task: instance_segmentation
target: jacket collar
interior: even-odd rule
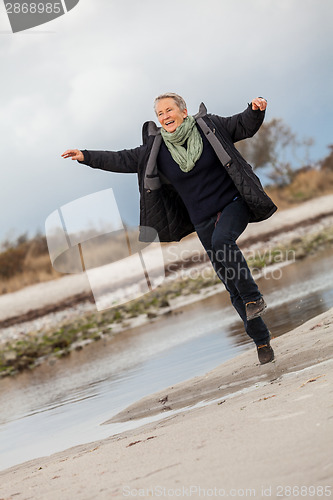
[[[207,115],[207,109],[204,103],[202,101],[199,107],[199,110],[197,114],[193,115],[196,120],[199,118],[201,118],[206,115]]]

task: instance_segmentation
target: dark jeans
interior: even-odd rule
[[[232,304],[243,321],[247,333],[254,341],[258,345],[268,340],[270,335],[267,327],[260,317],[247,321],[246,316],[245,305],[247,302],[256,300],[262,296],[252,276],[245,259],[242,253],[236,244],[236,240],[245,229],[249,221],[249,210],[245,202],[239,197],[226,206],[220,213],[195,226],[195,230],[209,257],[216,273],[225,286],[230,295]]]

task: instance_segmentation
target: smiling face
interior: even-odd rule
[[[173,98],[166,98],[159,100],[156,104],[156,113],[159,121],[164,130],[171,133],[175,131],[179,125],[181,125],[188,114],[187,109],[181,110],[176,103]]]

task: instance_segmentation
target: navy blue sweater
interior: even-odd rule
[[[189,213],[193,225],[197,225],[206,219],[218,213],[239,194],[233,182],[218,159],[212,147],[202,132],[198,127],[203,140],[203,151],[201,156],[193,168],[190,172],[183,172],[178,165],[173,159],[163,140],[161,145],[157,160],[158,169],[168,180],[175,188],[181,197]]]

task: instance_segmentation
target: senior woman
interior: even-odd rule
[[[182,97],[174,93],[165,93],[155,99],[154,108],[161,127],[157,127],[154,122],[146,122],[143,127],[143,144],[137,148],[119,151],[96,151],[71,149],[62,154],[64,158],[72,158],[93,168],[122,173],[137,173],[140,193],[140,241],[149,241],[149,228],[154,228],[158,233],[160,241],[178,241],[195,230],[208,255],[215,271],[229,293],[233,305],[244,323],[245,330],[255,343],[260,363],[264,364],[274,360],[274,353],[270,343],[270,333],[261,316],[266,308],[266,304],[253,278],[242,253],[235,242],[249,223],[264,220],[271,216],[277,208],[264,191],[258,178],[233,144],[237,141],[251,137],[259,130],[264,118],[267,101],[260,97],[253,99],[244,112],[228,117],[208,114],[203,102],[196,116],[188,115],[186,103]]]

